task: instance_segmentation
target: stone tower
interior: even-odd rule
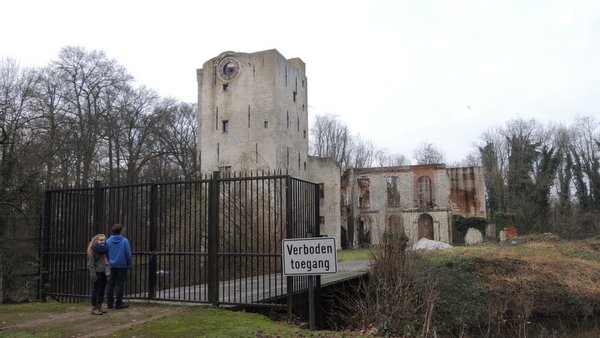
[[[304,62],[298,58],[286,59],[276,49],[252,53],[225,52],[205,62],[202,69],[197,69],[198,91],[199,144],[202,172],[207,173],[214,171],[282,170],[302,179],[307,176],[308,148],[308,127],[307,82]]]
[[[308,156],[308,121],[307,82],[304,62],[298,58],[286,59],[276,49],[252,53],[225,52],[203,64],[203,68],[197,70],[198,90],[198,118],[199,130],[198,141],[200,152],[201,171],[206,174],[217,170],[226,175],[230,172],[281,170],[294,177],[318,183],[321,188],[320,211],[321,235],[335,236],[340,247],[340,166],[334,159]]]

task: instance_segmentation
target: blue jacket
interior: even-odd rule
[[[113,234],[107,239],[106,243],[108,247],[109,251],[109,259],[111,268],[131,268],[132,264],[132,257],[130,245],[128,239],[124,237],[120,234]]]

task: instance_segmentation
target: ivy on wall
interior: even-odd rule
[[[483,234],[485,234],[486,226],[488,222],[485,218],[477,217],[465,217],[458,215],[453,215],[453,224],[454,228],[464,234],[466,234],[469,228],[475,228],[479,230]]]

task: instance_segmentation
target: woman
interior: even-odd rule
[[[107,284],[107,279],[110,273],[108,253],[108,247],[106,244],[106,238],[104,234],[97,234],[90,241],[87,248],[87,264],[94,286],[91,298],[92,308],[92,314],[98,315],[108,312],[102,308],[102,303],[104,296],[105,289]]]

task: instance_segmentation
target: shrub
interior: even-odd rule
[[[381,243],[378,247],[374,247],[371,253],[371,269],[368,280],[359,286],[359,293],[363,297],[348,300],[347,308],[351,310],[345,315],[347,323],[358,323],[363,328],[375,328],[379,334],[412,336],[420,334],[428,337],[431,326],[433,306],[435,299],[435,283],[427,279],[424,266],[424,262],[416,252],[408,250],[408,238],[404,232],[399,230],[389,230],[383,235]]]

